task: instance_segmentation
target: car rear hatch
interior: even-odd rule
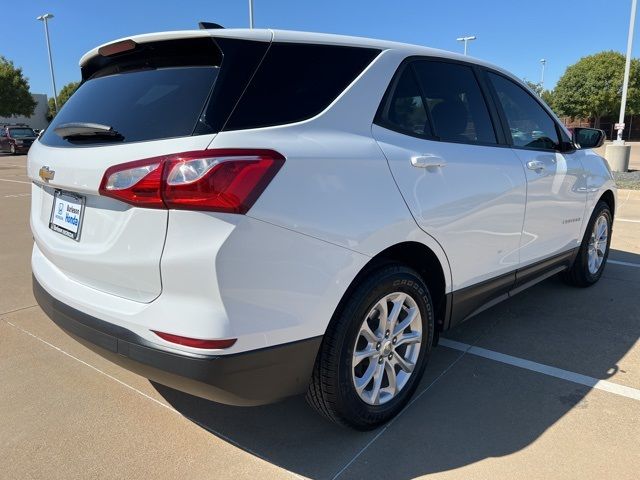
[[[104,46],[84,57],[82,65],[83,82],[29,152],[28,173],[33,181],[31,223],[36,246],[54,266],[79,283],[121,297],[141,302],[150,302],[162,292],[160,265],[169,217],[167,209],[137,207],[99,193],[105,171],[114,165],[181,152],[205,150],[222,126],[269,45],[270,35],[256,39],[212,38],[209,31],[136,37]]]

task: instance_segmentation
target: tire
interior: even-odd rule
[[[587,287],[596,283],[602,275],[608,257],[611,238],[613,216],[607,203],[601,200],[595,208],[585,232],[582,242],[575,260],[571,268],[563,273],[563,278],[567,284],[579,287]],[[605,239],[601,235],[602,232],[607,235]],[[595,260],[596,257],[601,260]]]
[[[428,289],[419,275],[411,269],[400,265],[390,264],[372,271],[348,294],[335,314],[325,335],[318,354],[307,395],[307,402],[320,413],[337,424],[361,430],[370,430],[388,421],[402,410],[418,386],[431,351],[434,334],[434,308]],[[389,313],[400,312],[395,323],[395,337],[390,330],[394,323],[386,324],[384,329],[378,317],[384,305]],[[354,352],[364,356],[362,360],[355,360]],[[365,380],[371,377],[371,372],[375,372],[370,381]],[[369,331],[364,331],[366,321]],[[393,385],[399,387],[394,393]],[[358,381],[360,390],[355,389]]]

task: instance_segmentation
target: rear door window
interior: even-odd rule
[[[534,98],[520,86],[502,76],[489,72],[488,76],[495,90],[499,102],[506,118],[509,128],[511,139],[514,146],[527,148],[556,150],[561,148],[554,120]]]
[[[446,62],[422,60],[413,63],[417,78],[422,89],[432,122],[435,135],[442,141],[488,144],[496,144],[496,136],[486,103],[472,68],[468,65]]]
[[[225,126],[223,130],[237,130],[287,124],[311,118],[324,110],[344,91],[378,54],[379,50],[366,48],[311,44],[273,43],[253,78]]]

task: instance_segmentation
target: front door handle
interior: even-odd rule
[[[414,167],[423,168],[432,168],[443,167],[447,164],[445,160],[435,155],[428,155],[424,155],[411,157],[411,162]]]
[[[533,160],[528,162],[527,163],[527,168],[531,170],[538,171],[544,170],[545,168],[545,163],[539,160]]]

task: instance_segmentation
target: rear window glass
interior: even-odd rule
[[[23,137],[34,137],[35,135],[34,131],[32,129],[28,128],[9,128],[9,133],[12,137],[16,138]]]
[[[223,130],[236,130],[286,124],[308,119],[320,113],[336,99],[370,63],[378,54],[380,50],[354,47],[306,44],[273,43],[252,80],[226,124]]]
[[[87,140],[76,140],[68,141],[59,137],[54,131],[57,126],[67,123],[80,122],[96,123],[110,126],[123,136],[122,143],[135,142],[186,136],[192,134],[218,75],[219,68],[212,66],[194,66],[188,67],[166,68],[134,71],[126,73],[110,75],[89,80],[83,84],[69,99],[46,131],[41,140],[45,144],[53,146],[83,146]],[[87,145],[95,146],[97,142],[93,141]]]

